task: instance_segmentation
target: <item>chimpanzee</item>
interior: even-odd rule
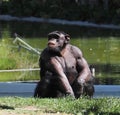
[[[90,97],[92,97],[94,93],[94,87],[93,82],[94,80],[91,72],[88,65],[87,61],[85,60],[81,51],[78,47],[74,46],[69,43],[70,39],[70,36],[67,34],[61,31],[54,31],[48,34],[48,42],[47,46],[43,51],[41,54],[39,61],[40,68],[40,75],[41,79],[39,83],[37,85],[34,93],[34,97],[42,97],[40,98],[49,97],[53,98],[56,97],[71,96],[74,98],[78,98],[82,95],[86,95]]]

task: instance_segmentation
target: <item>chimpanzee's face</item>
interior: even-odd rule
[[[51,50],[56,52],[60,52],[64,46],[66,42],[66,39],[64,35],[63,34],[57,35],[59,34],[52,34],[48,36],[48,48]]]

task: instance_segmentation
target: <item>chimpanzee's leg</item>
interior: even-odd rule
[[[49,89],[50,81],[49,79],[41,79],[43,80],[39,81],[35,89],[34,96],[35,97],[46,97]]]
[[[94,86],[92,81],[89,81],[85,84],[84,89],[84,93],[85,95],[90,97],[91,98],[92,98],[95,91]]]
[[[49,97],[53,98],[58,97],[63,97],[63,94],[60,90],[58,83],[58,79],[53,76],[46,76],[46,77],[41,79],[41,81],[39,81],[35,89],[34,96],[35,97],[39,97],[43,98],[47,97],[51,98]]]
[[[76,80],[72,86],[75,96],[75,98],[79,98],[83,93],[84,92],[84,88],[83,84],[79,84]]]
[[[76,80],[73,84],[72,87],[76,98],[78,98],[83,95],[85,96],[89,96],[90,98],[93,97],[94,91],[94,87],[93,82],[94,84],[93,76],[88,82],[84,83],[78,83]]]

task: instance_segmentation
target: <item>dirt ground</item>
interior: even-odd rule
[[[71,115],[73,114],[59,113],[60,112],[54,113],[44,113],[42,112],[38,109],[34,107],[30,106],[23,108],[15,108],[15,110],[4,109],[0,110],[0,115]]]
[[[73,114],[60,113],[41,113],[43,112],[39,113],[41,112],[35,113],[37,112],[33,113],[35,112],[31,113],[32,112],[28,113],[19,113],[12,111],[0,110],[0,115],[71,115]]]

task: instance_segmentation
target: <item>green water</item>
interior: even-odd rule
[[[120,35],[118,30],[112,30],[93,28],[89,28],[73,26],[60,25],[56,25],[43,23],[38,23],[18,22],[2,22],[4,21],[0,22],[0,28],[1,32],[0,37],[1,35],[1,41],[6,38],[11,38],[9,39],[14,40],[13,34],[16,32],[24,38],[22,39],[33,47],[38,49],[42,49],[46,47],[47,39],[47,34],[52,31],[57,30],[62,30],[70,34],[71,35],[71,39],[70,43],[74,45],[75,45],[81,49],[85,58],[88,62],[90,66],[95,68],[96,72],[96,84],[120,84],[120,78],[119,80],[120,74]],[[38,66],[38,59],[39,57],[32,53],[23,49],[22,49],[18,52],[16,47],[11,49],[14,51],[16,56],[19,55],[19,59],[21,64],[18,65],[13,69],[18,68],[32,68],[30,67],[37,68]],[[0,81],[7,81],[7,79],[12,80],[29,80],[33,79],[34,80],[39,79],[39,71],[34,71],[36,72],[20,72],[4,73],[0,73]],[[30,58],[31,63],[26,61],[25,62],[23,61],[25,58],[29,60]],[[12,43],[12,47],[17,45],[13,44]],[[6,54],[9,53],[10,52],[6,52]],[[2,52],[1,49],[0,52]],[[25,56],[27,55],[28,57]]]

